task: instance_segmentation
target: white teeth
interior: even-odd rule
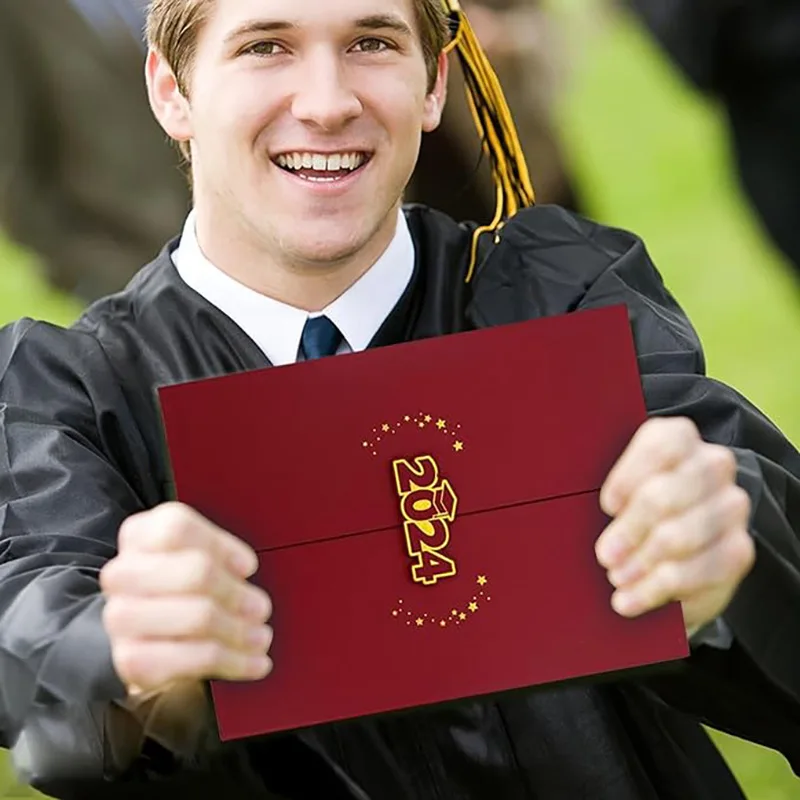
[[[353,171],[362,165],[365,157],[359,153],[346,153],[330,155],[297,152],[288,154],[281,154],[275,160],[279,167],[291,170],[307,170],[311,169],[322,172],[326,171],[335,172],[342,170]]]

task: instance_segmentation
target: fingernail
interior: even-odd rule
[[[272,630],[267,626],[262,625],[250,629],[247,636],[247,644],[249,648],[264,652],[268,650],[272,640]]]
[[[250,675],[253,679],[258,679],[266,677],[272,670],[273,665],[271,659],[266,656],[259,656],[251,659],[248,671]]]
[[[615,516],[619,509],[619,501],[616,495],[607,491],[600,494],[600,502],[601,508],[608,516]]]
[[[611,538],[600,543],[597,548],[597,556],[600,563],[608,569],[612,569],[619,566],[627,554],[625,547],[617,540]]]
[[[233,559],[233,569],[244,578],[249,578],[257,572],[259,566],[257,557],[245,552],[241,552],[236,554]]]
[[[635,614],[637,610],[638,602],[633,593],[619,592],[615,592],[612,598],[612,606],[617,613],[627,617]]]
[[[269,611],[269,601],[265,593],[261,590],[253,588],[248,590],[244,598],[242,609],[243,613],[246,617],[260,622],[265,621]]]

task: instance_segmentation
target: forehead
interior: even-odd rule
[[[361,20],[386,16],[396,17],[402,20],[413,30],[418,30],[415,12],[415,0],[215,0],[208,24],[217,34],[225,35],[238,28],[259,22],[271,22],[288,23],[296,27],[339,27],[352,26]]]

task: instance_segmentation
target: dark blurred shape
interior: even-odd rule
[[[517,127],[538,203],[554,203],[573,210],[579,210],[574,187],[553,121],[553,108],[557,85],[559,46],[552,30],[550,18],[541,0],[463,0],[462,5],[498,76]],[[447,104],[442,125],[436,132],[424,136],[420,159],[405,198],[410,202],[422,202],[442,210],[458,220],[490,221],[494,217],[496,195],[487,157],[482,156],[480,140],[466,101],[463,76],[456,60],[452,58]]]
[[[773,240],[794,265],[796,273],[800,279],[800,79],[800,3],[796,0],[627,0],[674,61],[699,90],[721,102],[727,114],[738,171],[743,187]]]
[[[154,119],[148,105],[144,87],[142,39],[135,29],[137,15],[141,18],[141,0],[131,0],[130,15],[114,14],[114,6],[123,7],[124,0],[83,0],[1,0],[0,5],[0,226],[10,237],[39,255],[51,283],[88,301],[117,290],[179,230],[189,206],[189,194],[178,155]]]

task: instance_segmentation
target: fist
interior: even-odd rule
[[[703,442],[694,423],[685,418],[655,418],[643,424],[611,472],[601,491],[602,510],[614,518],[595,546],[599,561],[608,571],[610,582],[617,588],[611,603],[622,616],[634,617],[673,601],[682,603],[687,630],[690,635],[722,614],[755,561],[755,545],[748,531],[750,504],[748,495],[736,485],[736,459],[728,448]]]
[[[272,612],[268,594],[247,582],[259,566],[255,552],[241,541],[182,504],[169,503],[128,518],[119,529],[118,554],[100,573],[100,587],[106,599],[103,620],[110,642],[116,672],[132,693],[149,693],[180,682],[214,679],[257,680],[269,674],[272,665],[268,655],[273,633],[267,623]]]

